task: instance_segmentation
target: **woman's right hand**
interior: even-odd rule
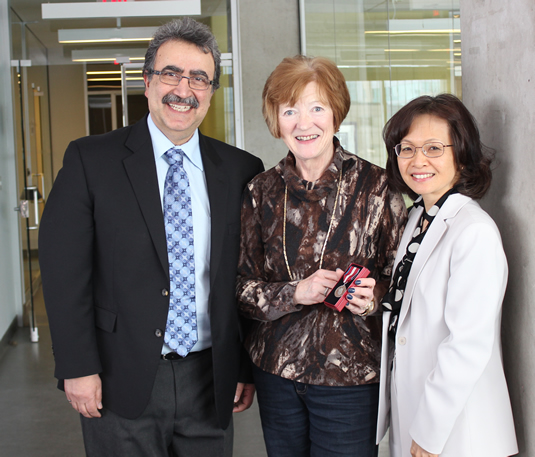
[[[433,454],[426,451],[421,447],[413,440],[412,439],[411,450],[410,448],[411,456],[414,457],[439,457],[439,454]]]
[[[308,277],[299,282],[296,288],[294,296],[294,303],[302,305],[311,305],[323,302],[326,296],[335,285],[344,272],[340,268],[335,271],[321,269],[318,270]]]

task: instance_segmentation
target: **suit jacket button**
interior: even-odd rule
[[[156,329],[155,332],[155,336],[159,338],[161,338],[163,335],[163,333],[161,329]]]
[[[166,296],[165,297],[169,296],[169,292],[168,290],[164,288],[161,292],[162,296]]]
[[[398,340],[398,344],[403,346],[404,345],[406,344],[406,338],[404,337],[399,337]]]

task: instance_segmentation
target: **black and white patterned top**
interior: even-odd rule
[[[459,191],[454,188],[452,188],[441,197],[428,211],[424,211],[418,225],[415,229],[413,234],[413,238],[407,246],[407,250],[404,256],[397,265],[388,291],[385,295],[382,301],[383,310],[391,312],[389,327],[389,336],[394,339],[397,329],[398,321],[401,309],[404,293],[409,275],[416,254],[432,222],[442,206],[449,196]],[[421,194],[414,203],[412,210],[424,205]],[[424,228],[424,221],[428,222]]]

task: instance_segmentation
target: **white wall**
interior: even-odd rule
[[[535,298],[534,294],[535,274],[535,62],[535,3],[531,0],[461,0],[462,76],[463,100],[478,121],[484,143],[495,149],[497,162],[491,191],[482,204],[495,220],[500,228],[510,268],[508,289],[503,308],[503,321],[502,334],[504,362],[512,401],[521,456],[535,456],[535,355]]]
[[[22,312],[21,252],[19,230],[19,213],[14,211],[14,207],[18,206],[18,198],[17,193],[15,147],[13,140],[13,108],[10,57],[10,24],[8,14],[8,0],[0,0],[0,340],[4,336],[17,314]]]

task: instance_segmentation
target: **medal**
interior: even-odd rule
[[[344,285],[340,285],[335,291],[335,297],[339,298],[344,294],[346,290],[346,286]]]

